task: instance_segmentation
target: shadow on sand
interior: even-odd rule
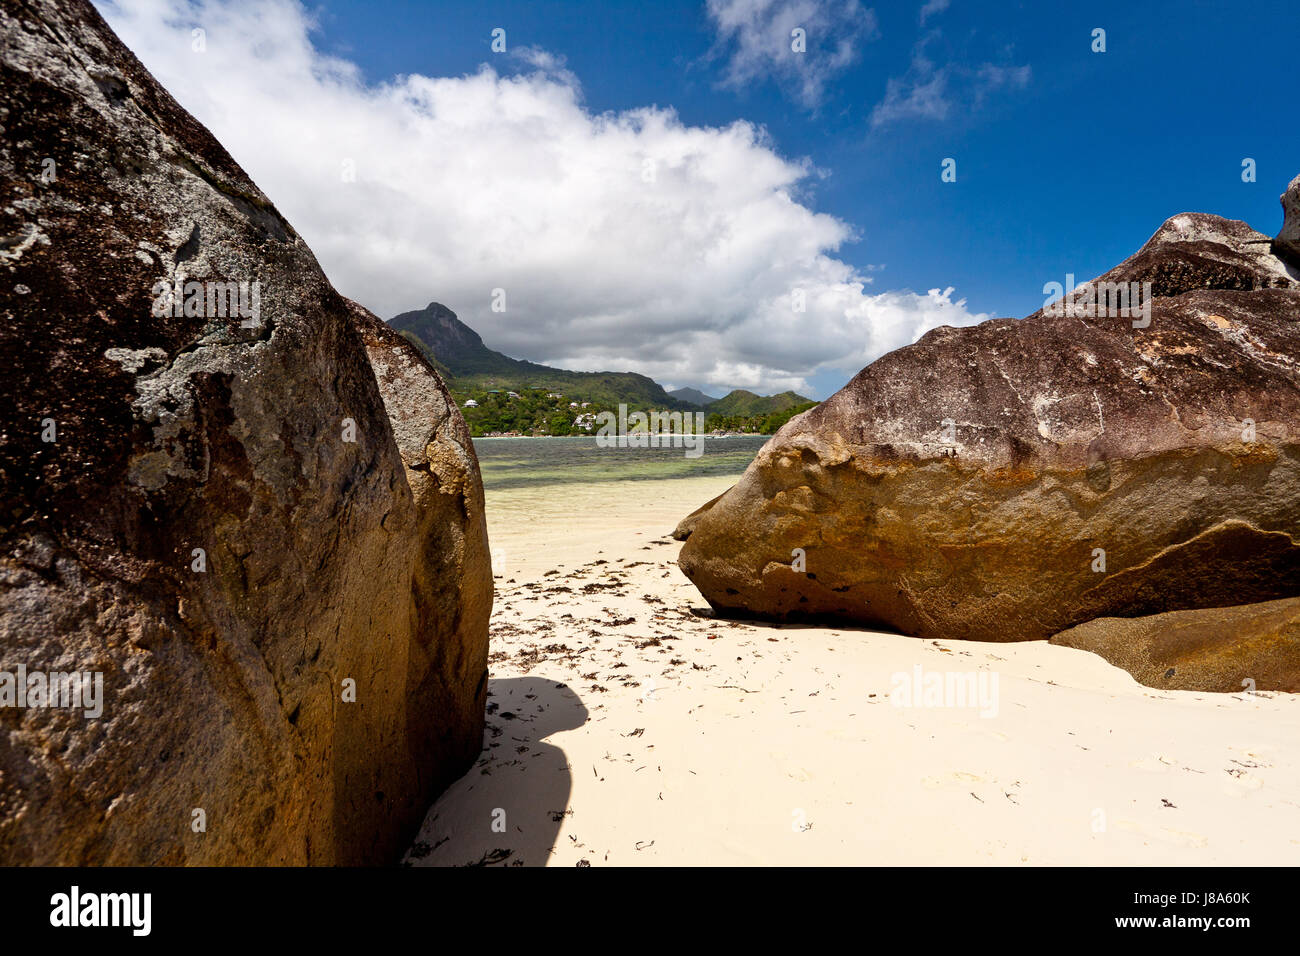
[[[547,678],[527,676],[489,681],[483,753],[473,767],[438,799],[430,810],[406,861],[408,865],[545,865],[559,833],[572,789],[572,775],[565,753],[557,746],[544,742],[549,735],[581,727],[589,715],[579,696],[566,685]]]

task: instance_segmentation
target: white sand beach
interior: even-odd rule
[[[726,477],[611,482],[491,492],[487,495],[491,542],[498,557],[485,754],[435,803],[406,862],[412,865],[955,864],[1293,865],[1300,861],[1300,696],[1280,694],[1228,695],[1153,691],[1092,654],[1040,643],[994,644],[930,641],[848,628],[782,627],[710,619],[705,602],[674,565],[680,544],[667,536],[680,518],[733,483]],[[894,706],[894,674],[912,675],[917,664],[923,673],[980,672],[997,679],[995,708]]]

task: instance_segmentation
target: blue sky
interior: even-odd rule
[[[408,73],[431,78],[474,76],[485,64],[502,78],[537,68],[538,54],[520,59],[520,47],[545,52],[552,75],[567,72],[586,114],[618,114],[650,105],[673,110],[684,127],[723,128],[742,120],[762,128],[768,150],[793,163],[807,158],[812,168],[791,190],[799,205],[838,220],[855,239],[826,245],[827,254],[870,281],[866,291],[952,289],[970,316],[1029,314],[1043,303],[1042,285],[1073,271],[1080,279],[1097,275],[1130,254],[1170,215],[1191,210],[1239,218],[1272,235],[1280,225],[1279,193],[1300,170],[1295,117],[1295,42],[1300,33],[1300,5],[1293,2],[1009,3],[867,3],[774,2],[810,24],[807,54],[792,68],[776,52],[744,56],[744,34],[720,29],[719,9],[745,16],[749,0],[716,0],[714,16],[703,2],[620,3],[516,2],[433,3],[327,0],[309,7],[313,48],[356,65],[362,87],[379,88]],[[823,398],[857,369],[810,352],[803,370],[753,353],[737,366],[657,363],[654,343],[559,348],[563,295],[557,291],[547,314],[509,324],[463,303],[450,303],[494,345],[521,357],[581,364],[621,361],[675,385],[775,387],[797,380]],[[182,101],[221,135],[216,93],[195,87]],[[274,158],[247,157],[231,150],[284,210],[285,203],[257,171]],[[925,328],[878,338],[863,356],[905,343]],[[169,87],[163,54],[136,49]],[[588,345],[599,340],[599,317],[579,318]],[[504,27],[510,56],[491,51],[491,31]],[[753,39],[780,22],[753,14]],[[957,182],[941,182],[940,163],[955,158]],[[1256,160],[1257,182],[1242,182],[1242,160]],[[1106,53],[1092,52],[1092,30],[1106,30]],[[434,267],[425,299],[439,298],[439,270]],[[668,315],[658,327],[667,337],[682,331]],[[333,276],[311,228],[300,227]],[[140,44],[162,44],[137,29]],[[835,324],[808,332],[834,334]],[[634,339],[654,336],[639,326]]]

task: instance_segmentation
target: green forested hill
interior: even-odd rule
[[[650,408],[673,410],[694,410],[694,405],[670,397],[662,387],[647,376],[629,372],[581,372],[559,369],[509,357],[486,346],[475,332],[459,320],[451,310],[435,302],[425,309],[400,314],[389,323],[420,348],[448,380],[448,386],[461,403],[493,389],[520,391],[537,388],[563,393],[569,401],[586,401],[616,408],[619,403],[626,403],[631,409]]]
[[[669,391],[668,394],[673,397],[692,404],[702,408],[717,400],[717,399],[697,389],[687,387]]]
[[[716,401],[699,392],[685,396],[673,396],[647,376],[630,372],[579,372],[550,367],[510,357],[487,347],[479,336],[446,307],[434,301],[425,308],[395,316],[389,324],[422,351],[445,381],[474,436],[502,433],[561,435],[592,433],[578,422],[604,411],[616,412],[622,403],[630,410],[705,412],[707,430],[772,432],[797,412],[816,404],[790,391],[767,397],[739,389]],[[703,408],[692,399],[697,395],[710,401]]]
[[[708,413],[729,416],[744,416],[765,415],[802,405],[813,403],[813,401],[792,391],[787,391],[771,396],[760,396],[750,391],[737,389],[705,406]]]

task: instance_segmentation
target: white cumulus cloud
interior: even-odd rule
[[[961,325],[981,321],[947,290],[868,292],[871,278],[835,256],[854,233],[848,224],[799,201],[814,171],[807,162],[780,156],[760,128],[742,120],[720,128],[687,126],[671,109],[650,107],[594,115],[584,107],[581,86],[560,57],[534,48],[498,58],[465,76],[407,75],[368,85],[355,65],[317,50],[310,14],[294,0],[119,0],[100,9],[124,41],[180,102],[210,129],[306,239],[338,289],[386,318],[437,300],[449,306],[493,347],[513,356],[579,370],[636,370],[665,383],[772,391],[808,388],[808,377],[829,370],[851,375],[867,362],[941,324]],[[205,30],[206,50],[192,50],[191,30]],[[506,312],[492,311],[494,290],[504,290]]]

